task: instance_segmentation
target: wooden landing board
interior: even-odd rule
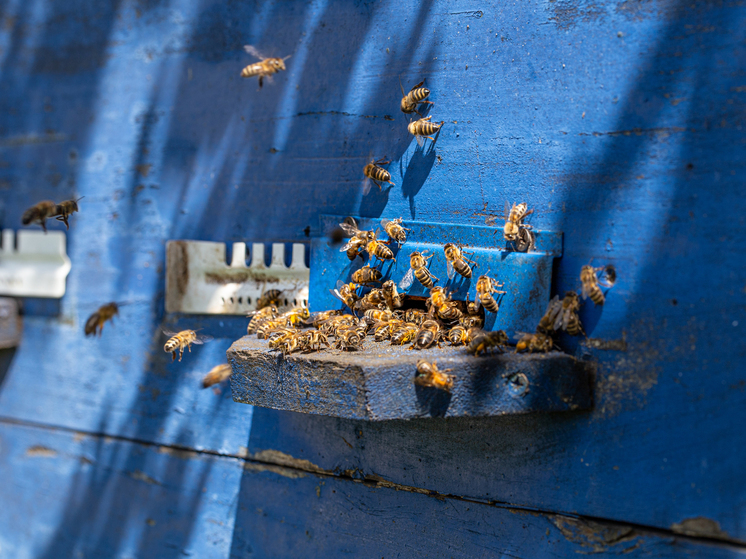
[[[487,355],[477,357],[467,354],[465,348],[447,347],[418,351],[368,340],[362,351],[345,352],[334,350],[285,356],[267,349],[267,341],[245,336],[233,344],[227,353],[233,368],[232,387],[234,400],[258,406],[355,419],[383,420],[428,417],[490,416],[535,412],[574,411],[591,407],[593,366],[558,352],[525,355],[512,353]],[[413,382],[418,359],[436,360],[441,370],[451,369],[454,385],[451,392],[417,386]]]

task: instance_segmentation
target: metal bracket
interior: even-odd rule
[[[505,284],[501,289],[509,292],[499,300],[500,308],[498,314],[486,313],[485,330],[503,329],[511,336],[516,332],[533,332],[545,310],[550,296],[553,259],[562,256],[562,233],[549,231],[535,231],[536,240],[534,249],[529,252],[516,252],[503,238],[501,228],[424,222],[403,222],[403,226],[409,229],[406,242],[398,249],[395,242],[388,245],[395,252],[396,262],[386,262],[380,267],[385,279],[392,279],[398,283],[409,269],[409,257],[412,252],[426,250],[433,255],[429,269],[440,281],[435,284],[448,288],[455,300],[475,299],[476,293],[476,281],[480,275],[487,274]],[[321,231],[325,232],[325,237],[311,239],[311,278],[309,299],[311,311],[339,308],[340,303],[329,292],[338,280],[349,281],[353,268],[346,254],[340,251],[341,245],[331,246],[327,236],[344,218],[336,216],[320,216]],[[469,258],[477,262],[472,278],[467,280],[457,275],[452,282],[448,280],[443,246],[449,242],[459,244],[468,252],[474,252]],[[359,228],[363,230],[380,229],[380,219],[358,218]],[[426,297],[428,291],[416,281],[407,294]]]
[[[256,300],[266,291],[273,289],[282,290],[282,307],[308,305],[309,268],[305,265],[305,244],[293,244],[291,265],[287,268],[284,263],[285,248],[283,243],[273,243],[271,264],[268,268],[264,262],[264,244],[254,243],[251,250],[251,265],[246,265],[246,243],[241,242],[233,243],[231,265],[226,265],[226,247],[224,243],[176,240],[166,244],[166,311],[196,314],[212,314],[241,315],[256,308]]]
[[[0,249],[0,295],[24,297],[61,298],[66,292],[66,278],[71,269],[71,262],[66,253],[66,234],[61,231],[42,232],[21,230],[16,233],[7,229],[2,231],[2,245]],[[18,247],[14,249],[14,236]]]

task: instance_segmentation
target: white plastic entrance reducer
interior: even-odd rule
[[[0,249],[0,295],[24,297],[61,298],[66,292],[66,278],[71,268],[71,263],[66,253],[66,236],[64,232],[56,231],[43,232],[22,230],[17,232],[17,248],[14,248],[14,230],[2,230],[2,245]]]

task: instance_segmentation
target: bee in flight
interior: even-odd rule
[[[203,389],[223,382],[231,376],[232,370],[230,364],[222,364],[214,367],[206,374],[202,382]]]
[[[289,56],[282,58],[266,58],[254,47],[250,45],[245,45],[244,48],[247,53],[259,59],[261,62],[256,62],[244,67],[241,73],[241,77],[248,78],[258,76],[259,80],[259,87],[261,88],[263,84],[263,78],[266,77],[271,81],[271,76],[277,72],[287,70],[284,61],[291,57]]]
[[[466,263],[468,262],[475,266],[477,263],[466,258],[459,247],[452,243],[447,243],[444,247],[444,251],[447,262],[448,279],[453,279],[456,271],[465,278],[470,278],[472,274],[471,267]]]
[[[111,302],[102,306],[88,318],[85,324],[84,329],[85,336],[95,335],[97,334],[100,336],[102,332],[104,324],[107,320],[113,320],[114,316],[118,315],[119,304]]]
[[[451,371],[451,369],[440,371],[437,366],[437,362],[428,362],[423,359],[417,360],[417,371],[414,380],[415,384],[420,386],[439,389],[450,393],[453,386],[453,377],[444,373]]]
[[[33,222],[39,224],[46,234],[46,219],[55,216],[57,206],[53,201],[45,200],[38,203],[25,211],[22,217],[22,225],[28,225]]]
[[[172,354],[172,361],[176,359],[176,353],[179,352],[179,361],[182,361],[183,352],[186,347],[191,353],[191,344],[203,344],[212,340],[213,336],[198,334],[193,330],[185,330],[175,333],[164,329],[163,333],[170,337],[164,346],[164,352]]]
[[[479,304],[483,305],[489,312],[497,313],[499,309],[499,306],[492,293],[502,294],[508,293],[497,288],[504,286],[486,275],[481,275],[478,280],[476,286],[477,296],[476,301],[478,309]]]
[[[332,295],[344,303],[350,310],[354,310],[356,303],[359,299],[356,290],[359,287],[354,283],[345,284],[340,280],[336,284],[336,289],[330,291]]]
[[[504,240],[511,242],[518,243],[517,248],[521,251],[531,250],[536,241],[534,235],[530,230],[532,226],[524,223],[524,219],[535,210],[527,210],[527,203],[514,204],[509,210],[507,202],[505,216],[506,222],[504,226]]]
[[[594,268],[590,265],[584,265],[581,269],[580,278],[582,285],[582,293],[583,299],[590,297],[595,305],[603,305],[605,301],[605,296],[598,284],[609,288],[614,285],[616,278],[616,272],[614,267],[610,265]],[[604,271],[605,279],[599,281],[598,273]]]
[[[400,80],[400,86],[402,94],[401,107],[401,111],[406,114],[410,114],[414,112],[421,116],[422,116],[417,109],[417,104],[433,104],[433,102],[426,100],[430,93],[429,88],[422,87],[424,83],[424,80],[417,84],[406,94],[405,93]]]
[[[389,172],[380,166],[391,162],[382,158],[377,161],[372,161],[365,166],[363,170],[364,175],[366,178],[364,191],[364,195],[368,193],[370,189],[369,181],[373,182],[382,190],[381,182],[386,182],[393,186],[396,186],[391,180],[391,176]]]
[[[393,220],[384,219],[380,222],[389,237],[389,238],[394,240],[398,243],[399,247],[406,241],[406,231],[410,230],[401,226],[402,218],[398,218]]]
[[[428,251],[423,251],[422,253],[418,252],[411,253],[410,258],[410,268],[399,284],[399,288],[406,291],[413,283],[415,278],[425,287],[432,288],[434,284],[434,280],[439,281],[427,268],[428,260],[435,255],[425,256]]]
[[[427,138],[434,142],[432,135],[438,132],[444,123],[444,121],[437,123],[430,122],[431,116],[417,120],[410,122],[408,126],[408,130],[415,138],[419,146],[423,146],[424,142],[423,138]]]
[[[77,202],[81,200],[84,196],[75,200],[67,200],[60,203],[55,206],[54,215],[58,221],[62,221],[66,226],[69,231],[68,217],[73,213],[79,211]]]

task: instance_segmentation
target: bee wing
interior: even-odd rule
[[[349,249],[357,246],[356,242],[352,240],[349,240],[343,247],[338,250],[341,252],[345,252]]]
[[[203,344],[213,340],[213,336],[205,334],[197,334],[195,340],[192,342],[195,344]]]
[[[389,219],[383,218],[381,221],[381,225],[384,229],[385,231],[386,227],[392,222]]]
[[[556,332],[561,329],[565,329],[568,323],[570,315],[569,314],[569,309],[560,309],[557,313],[556,317],[553,323],[553,327]]]
[[[421,136],[417,135],[415,135],[416,143],[417,141],[418,146],[423,147],[425,142],[424,143],[424,139]]]
[[[449,279],[453,279],[456,273],[451,261],[447,261],[447,275]]]
[[[355,236],[359,233],[359,229],[357,228],[357,224],[353,225],[348,223],[339,223],[339,226],[347,235],[352,236],[350,237]]]
[[[162,329],[162,331],[166,336],[171,337],[172,337],[178,334],[178,332],[176,332],[166,329]]]
[[[369,177],[366,177],[363,181],[363,195],[367,195],[370,191],[372,187],[373,182],[372,181]]]
[[[263,59],[265,58],[254,46],[250,45],[244,45],[244,50],[249,54],[259,59]]]
[[[590,289],[588,288],[588,284],[584,283],[582,285],[582,297],[584,300],[587,299],[590,294]]]
[[[414,270],[410,267],[408,271],[403,278],[399,284],[399,288],[402,290],[407,290],[413,284],[414,280]]]

